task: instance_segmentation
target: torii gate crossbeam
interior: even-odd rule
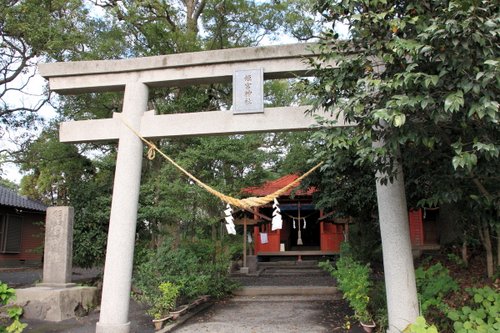
[[[231,49],[121,60],[90,61],[69,63],[41,64],[39,68],[40,74],[49,80],[51,90],[64,94],[110,91],[124,91],[122,115],[130,126],[146,138],[154,138],[174,136],[205,135],[302,130],[310,129],[315,122],[312,117],[306,117],[303,112],[308,108],[303,106],[266,109],[261,113],[232,115],[230,111],[220,111],[183,114],[155,115],[147,111],[149,88],[189,85],[231,81],[234,71],[239,70],[262,68],[265,79],[284,78],[314,75],[304,58],[316,57],[309,43],[277,46]],[[128,314],[142,160],[143,146],[139,138],[115,117],[109,119],[91,120],[61,123],[60,138],[61,142],[118,141],[118,150],[105,265],[100,319],[96,326],[96,333],[130,333]],[[394,290],[396,295],[388,295],[390,311],[397,320],[389,323],[396,327],[403,327],[415,318],[416,290],[410,281],[413,268],[405,202],[398,201],[398,207],[391,207],[386,201],[382,207],[392,211],[387,221],[380,221],[390,227],[396,223],[403,228],[396,233],[391,232],[384,242],[402,245],[384,248],[384,258],[391,258],[384,263],[386,272],[390,272],[391,281],[386,280],[387,290]],[[397,191],[377,187],[377,191],[396,193],[393,197],[402,195]],[[338,126],[347,126],[339,119]]]

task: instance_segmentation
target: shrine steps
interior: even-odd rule
[[[259,275],[262,276],[268,276],[285,277],[294,275],[297,276],[305,276],[309,277],[314,276],[328,276],[328,273],[323,270],[319,268],[316,261],[289,262],[283,261],[278,262],[267,262],[258,263]]]
[[[289,261],[257,262],[257,272],[254,274],[237,274],[233,276],[233,279],[241,284],[241,288],[233,292],[237,296],[304,296],[304,297],[337,299],[342,298],[335,285],[335,280],[326,272],[318,267],[318,263],[315,259],[305,261]]]
[[[342,297],[336,287],[330,286],[261,286],[246,286],[233,291],[234,296],[247,296],[251,297],[258,296],[307,296],[312,297],[317,296],[322,298],[320,299],[326,298],[341,299]]]

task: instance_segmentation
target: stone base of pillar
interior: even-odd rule
[[[54,289],[70,288],[75,287],[78,285],[75,283],[42,283],[44,282],[36,284],[36,287],[55,288]]]
[[[128,322],[124,324],[103,324],[99,322],[96,325],[96,333],[130,333],[130,322]]]
[[[96,287],[89,287],[79,286],[58,288],[45,286],[38,286],[30,288],[16,290],[16,299],[15,303],[24,309],[23,317],[30,319],[36,319],[54,322],[57,322],[83,315],[98,304],[98,292]]]

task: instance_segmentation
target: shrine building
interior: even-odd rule
[[[309,188],[305,190],[295,188],[286,192],[278,198],[281,215],[283,220],[282,229],[272,230],[271,220],[262,217],[271,217],[273,213],[272,203],[256,208],[255,213],[253,228],[254,254],[260,257],[289,256],[299,257],[304,256],[321,256],[338,254],[348,226],[342,221],[336,221],[328,216],[324,215],[322,210],[316,209],[312,201],[313,194],[317,189]],[[273,193],[289,184],[299,177],[293,174],[267,182],[260,186],[250,187],[241,190],[244,195],[261,197]]]
[[[280,208],[283,221],[282,229],[272,230],[271,218],[273,214],[272,203],[256,208],[253,219],[247,220],[248,224],[253,226],[253,253],[262,259],[276,257],[293,257],[301,259],[305,257],[319,257],[339,254],[341,242],[347,241],[349,226],[352,222],[352,218],[341,218],[335,217],[334,212],[326,214],[322,211],[315,208],[312,198],[317,189],[313,187],[304,190],[295,188],[286,192],[278,198]],[[435,210],[427,211],[423,209],[410,209],[409,214],[410,232],[412,247],[414,253],[424,250],[439,250],[439,233],[440,226]],[[262,186],[249,187],[242,190],[242,194],[249,196],[263,197],[283,188],[297,179],[298,175],[292,174],[266,182]]]

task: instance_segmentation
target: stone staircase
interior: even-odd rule
[[[341,297],[336,288],[334,279],[326,272],[318,267],[318,262],[315,260],[306,260],[302,261],[291,261],[259,262],[257,265],[257,273],[252,275],[237,274],[233,274],[232,278],[243,286],[234,292],[235,295],[242,296],[273,296],[277,295],[298,296],[304,296]]]

